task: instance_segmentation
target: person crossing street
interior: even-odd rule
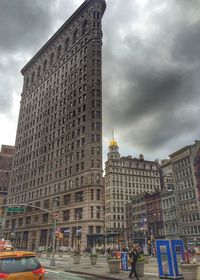
[[[131,270],[129,276],[129,278],[133,278],[132,276],[134,273],[134,275],[136,279],[137,280],[139,280],[136,269],[136,265],[139,255],[136,247],[134,246],[133,245],[131,252],[130,251],[129,255],[131,266]]]

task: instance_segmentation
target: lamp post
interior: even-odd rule
[[[79,231],[78,226],[79,228],[79,222],[78,224],[80,217],[80,213],[77,213],[76,220],[77,218],[77,226],[76,233],[77,245],[77,249],[78,253],[80,248],[79,247]]]
[[[147,219],[146,217],[142,217],[140,221],[141,225],[140,230],[143,230],[144,236],[145,245],[144,248],[144,252],[147,256],[147,231],[148,233],[147,224]]]
[[[98,214],[101,215],[101,209],[104,211],[102,212],[104,216],[104,250],[106,254],[106,246],[107,242],[106,237],[106,215],[104,206],[103,208],[97,208],[96,206],[96,213],[100,213]],[[96,242],[95,240],[95,245],[93,249],[94,252],[92,253],[96,253]],[[100,215],[99,218],[100,220]]]
[[[55,266],[55,249],[56,233],[57,218],[57,214],[56,212],[57,208],[57,204],[58,198],[54,198],[53,210],[52,223],[52,252],[50,260],[50,266]]]

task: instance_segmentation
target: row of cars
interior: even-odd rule
[[[43,267],[41,265],[35,253],[34,252],[20,251],[14,251],[10,242],[11,241],[5,240],[0,240],[0,280],[14,280],[18,279],[23,280],[44,280],[45,278],[45,271]]]

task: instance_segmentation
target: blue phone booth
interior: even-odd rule
[[[178,265],[182,259],[183,261],[184,259],[184,245],[183,240],[156,240],[157,261],[158,261],[159,276],[160,278],[169,279],[183,279],[183,275],[179,272]]]

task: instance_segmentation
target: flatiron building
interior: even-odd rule
[[[57,242],[57,246],[69,247],[75,249],[83,249],[90,246],[102,246],[104,242],[104,187],[102,175],[102,33],[101,22],[106,6],[105,0],[86,0],[45,44],[24,67],[21,71],[24,80],[22,92],[15,147],[16,147],[7,203],[11,205],[28,204],[39,208],[25,207],[25,213],[7,213],[6,217],[4,233],[5,238],[9,238],[12,232],[15,247],[34,250],[40,248],[44,249],[52,245],[52,214],[38,208],[46,209],[52,213],[55,199],[57,223],[57,232],[63,232],[63,238]]]

